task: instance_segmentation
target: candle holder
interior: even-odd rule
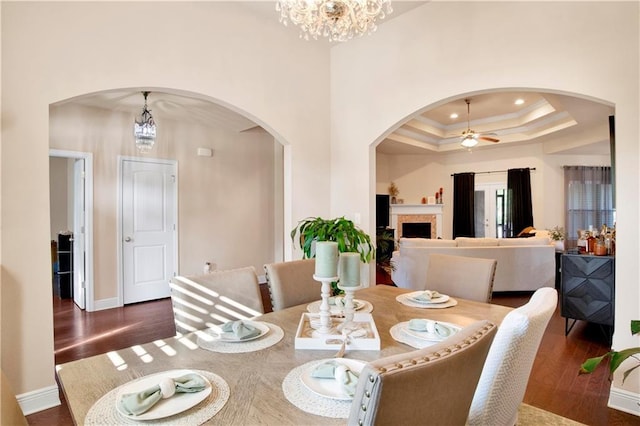
[[[363,285],[355,286],[341,286],[339,283],[337,287],[345,292],[344,301],[344,312],[345,320],[343,324],[344,325],[352,322],[354,317],[355,310],[354,299],[354,295],[356,291],[363,288]]]
[[[329,299],[331,291],[331,283],[339,280],[339,277],[319,277],[314,274],[313,276],[314,280],[321,282],[321,304],[319,308],[320,324],[319,328],[315,329],[313,333],[314,337],[318,335],[330,335],[333,328],[330,313]]]

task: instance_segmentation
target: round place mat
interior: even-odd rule
[[[226,381],[216,374],[207,371],[199,370],[191,370],[194,372],[206,378],[210,383],[212,387],[212,391],[209,397],[194,407],[183,412],[163,419],[157,419],[153,421],[153,425],[172,425],[181,426],[186,424],[193,425],[199,425],[204,423],[220,411],[226,403],[230,395],[230,389]],[[88,425],[140,425],[141,422],[130,419],[119,413],[116,407],[116,401],[117,395],[122,385],[110,391],[102,397],[91,407],[86,416],[83,424]]]
[[[415,302],[409,299],[409,293],[399,294],[401,295],[396,296],[396,300],[401,303],[407,306],[425,309],[439,309],[451,307],[455,306],[459,303],[454,298],[450,297],[448,301],[443,303],[434,304],[430,304]]]
[[[225,353],[241,353],[252,352],[264,349],[277,344],[284,336],[284,331],[277,325],[265,322],[261,322],[269,327],[269,332],[264,336],[260,338],[243,342],[229,342],[221,341],[215,338],[219,334],[213,330],[203,330],[205,337],[199,333],[197,339],[197,343],[200,348],[214,352]],[[210,341],[206,336],[211,336]]]
[[[306,371],[331,359],[323,359],[309,362],[295,368],[289,372],[283,381],[282,387],[285,397],[294,405],[298,408],[308,413],[326,417],[347,419],[349,417],[352,401],[338,400],[318,395],[307,388],[302,381],[302,374]]]

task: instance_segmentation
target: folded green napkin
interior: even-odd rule
[[[347,395],[352,396],[355,394],[358,378],[358,374],[349,369],[349,367],[341,363],[332,360],[321,364],[315,367],[311,374],[311,377],[323,379],[334,379],[339,382],[342,388]]]
[[[241,320],[231,321],[224,324],[221,328],[223,332],[229,333],[233,333],[234,336],[239,339],[242,340],[257,336],[262,332],[259,329]]]
[[[450,328],[445,326],[441,324],[436,321],[424,319],[411,319],[408,324],[408,328],[413,331],[426,332],[437,335],[441,337],[448,337],[451,333]]]
[[[122,411],[131,415],[139,415],[145,413],[155,405],[160,399],[170,397],[175,393],[190,393],[199,392],[207,388],[207,382],[199,375],[190,373],[173,379],[169,378],[164,379],[163,383],[168,380],[174,382],[169,391],[165,390],[161,390],[161,385],[159,384],[139,392],[124,394],[119,399],[118,404]]]
[[[441,296],[441,295],[438,291],[432,290],[426,290],[420,294],[413,297],[416,300],[429,302],[433,299],[435,299]]]

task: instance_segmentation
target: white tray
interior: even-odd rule
[[[319,321],[319,314],[303,313],[296,333],[295,344],[295,349],[308,349],[339,350],[341,346],[344,336],[335,328],[344,322],[344,318],[331,318],[333,328],[332,333],[316,337],[312,334],[314,330],[310,324],[311,320]],[[380,337],[371,313],[355,313],[353,321],[360,324],[366,331],[366,336],[360,337],[351,337],[346,347],[346,351],[355,350],[380,350]]]

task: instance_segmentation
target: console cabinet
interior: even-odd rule
[[[612,330],[614,324],[615,306],[615,258],[611,256],[598,256],[574,254],[563,254],[561,261],[561,315],[566,318],[565,334],[569,333],[575,322],[569,328],[568,319],[581,320],[606,326]]]

